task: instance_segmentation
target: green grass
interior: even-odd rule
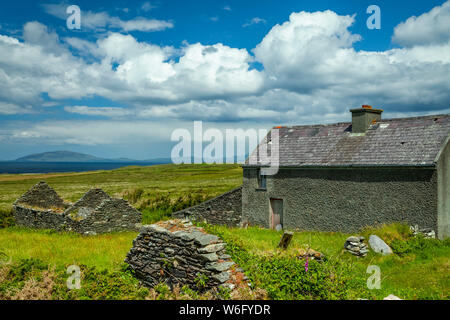
[[[17,227],[1,228],[12,224],[10,212],[13,201],[39,181],[46,180],[65,200],[76,201],[92,187],[100,187],[112,196],[125,198],[143,213],[144,224],[168,218],[172,212],[193,205],[239,186],[242,181],[242,169],[235,165],[161,165],[148,167],[131,167],[108,171],[35,175],[0,175],[0,262],[5,261],[5,257],[11,258],[11,264],[0,266],[0,297],[29,296],[41,291],[55,299],[142,299],[148,292],[142,289],[124,266],[123,261],[138,232],[114,233],[87,237],[72,233],[59,233],[48,230],[33,230]],[[370,251],[366,258],[357,258],[344,251],[342,246],[349,234],[334,232],[296,232],[287,251],[280,251],[277,247],[282,232],[251,227],[244,229],[215,226],[204,226],[208,230],[221,236],[229,244],[228,249],[233,258],[245,271],[254,285],[265,290],[271,299],[354,299],[358,298],[381,299],[392,293],[404,299],[449,299],[450,279],[450,240],[443,241],[412,238],[407,225],[393,224],[363,229],[358,234],[367,237],[372,234],[376,234],[386,241],[395,251],[394,255],[382,256]],[[81,292],[67,291],[65,287],[65,268],[73,263],[84,267],[86,285]],[[308,247],[324,253],[328,259],[322,264],[310,260],[309,271],[305,271],[304,261],[295,258],[299,249]],[[381,270],[382,281],[380,290],[369,290],[366,285],[368,265],[378,265]],[[51,278],[45,272],[52,269],[55,286],[52,292],[43,284]],[[38,286],[32,281],[33,277],[43,279]],[[18,272],[22,272],[20,276],[13,276]],[[20,270],[28,270],[26,275]]]
[[[22,259],[32,258],[39,259],[53,266],[77,264],[104,269],[114,269],[124,261],[126,253],[131,249],[132,241],[137,236],[137,232],[124,232],[98,235],[86,237],[75,233],[61,233],[50,230],[37,230],[15,227],[0,229],[0,252],[2,252],[14,261],[18,261]]]
[[[96,187],[101,188],[113,197],[124,198],[139,210],[143,212],[143,223],[149,223],[168,218],[172,211],[180,210],[230,190],[242,184],[242,168],[238,165],[230,165],[226,164],[220,165],[177,165],[169,164],[143,167],[139,166],[133,166],[107,171],[100,171],[76,173],[32,174],[0,174],[0,212],[10,210],[14,201],[35,184],[43,180],[56,190],[63,199],[73,202],[78,200],[91,188]]]
[[[318,296],[299,295],[301,288],[294,292],[287,290],[294,284],[283,284],[282,279],[277,279],[277,283],[272,283],[273,275],[288,270],[284,276],[293,279],[300,279],[305,283],[304,261],[300,263],[295,258],[299,249],[309,247],[325,254],[328,262],[322,266],[313,260],[309,263],[316,263],[316,268],[325,268],[331,273],[339,273],[342,281],[336,289],[331,282],[325,289],[329,293],[322,298],[331,299],[355,299],[360,298],[381,299],[391,294],[397,295],[403,299],[449,299],[450,281],[450,240],[442,241],[431,239],[412,238],[408,231],[408,226],[397,224],[393,224],[376,228],[368,228],[358,233],[367,237],[371,234],[381,235],[389,245],[395,241],[404,243],[412,248],[408,253],[400,255],[396,254],[383,256],[370,250],[367,256],[363,258],[355,257],[343,250],[343,245],[349,234],[326,232],[295,232],[292,242],[286,251],[278,250],[277,246],[282,234],[281,232],[252,227],[246,229],[230,228],[219,226],[205,226],[209,231],[219,235],[235,249],[231,250],[233,258],[241,264],[256,284],[264,288],[274,286],[271,298],[293,299],[302,298],[317,298]],[[371,275],[366,273],[368,265],[376,265],[380,267],[381,273],[381,289],[368,289],[366,284],[367,278]],[[415,244],[420,241],[420,245]]]

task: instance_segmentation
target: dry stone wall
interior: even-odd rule
[[[204,222],[205,221],[211,224],[233,226],[239,226],[241,221],[242,211],[242,187],[237,188],[232,190],[219,196],[192,207],[173,213],[172,217],[180,219],[187,219]]]
[[[112,198],[100,189],[92,189],[85,194],[81,199],[74,204],[64,202],[51,187],[44,182],[40,182],[34,186],[26,193],[14,203],[13,208],[14,217],[17,225],[33,228],[46,229],[54,229],[60,231],[72,231],[87,235],[117,231],[136,230],[141,227],[141,213],[131,206],[124,199],[116,199]]]
[[[143,226],[138,236],[133,242],[133,246],[125,260],[135,272],[136,275],[145,286],[152,287],[159,283],[165,283],[171,286],[178,285],[182,286],[186,285],[198,290],[214,288],[221,285],[226,286],[232,286],[232,275],[234,271],[234,263],[225,252],[226,243],[216,236],[204,232],[202,228],[193,226],[188,220],[173,220]]]

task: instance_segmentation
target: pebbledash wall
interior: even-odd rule
[[[378,223],[404,222],[424,228],[429,228],[437,231],[440,238],[448,236],[448,199],[448,194],[443,187],[438,185],[436,168],[423,168],[417,167],[401,168],[375,167],[355,168],[281,168],[276,175],[267,177],[267,190],[258,189],[257,168],[246,167],[243,172],[242,221],[251,224],[270,228],[270,199],[283,199],[283,228],[288,229],[353,232],[365,226],[372,226]],[[438,188],[440,193],[440,205],[447,208],[447,215],[438,215]],[[447,219],[447,231],[438,228],[438,219]],[[448,190],[448,177],[445,182]]]
[[[242,209],[242,187],[239,187],[200,204],[177,212],[173,213],[171,217],[183,219],[186,218],[198,221],[205,221],[211,224],[234,226],[239,226],[241,221]]]
[[[20,198],[16,200],[13,206],[13,213],[17,225],[33,228],[72,231],[87,235],[110,232],[130,230],[138,230],[141,226],[141,213],[131,206],[124,199],[116,199],[112,198],[100,189],[92,189],[85,194],[81,199],[74,204],[64,202],[55,191],[44,182],[39,182]]]

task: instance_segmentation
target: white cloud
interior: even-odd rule
[[[231,11],[232,10],[230,6],[227,5],[223,7],[223,10],[227,11]]]
[[[169,28],[173,28],[173,22],[164,20],[150,19],[139,17],[129,20],[123,20],[117,17],[112,17],[106,12],[96,12],[81,10],[81,29],[87,29],[97,31],[104,31],[113,29],[125,31],[142,31],[146,32],[153,31],[161,31]],[[43,6],[45,11],[49,14],[61,19],[66,20],[68,16],[66,12],[67,5],[63,4],[44,4]]]
[[[260,71],[249,69],[252,58],[245,49],[236,49],[220,44],[205,46],[201,44],[189,44],[178,50],[171,47],[162,47],[138,41],[132,36],[113,33],[95,43],[75,38],[65,38],[66,43],[87,55],[91,53],[96,59],[85,60],[72,54],[53,32],[40,23],[32,22],[24,26],[25,41],[21,43],[18,39],[0,35],[0,98],[11,103],[36,105],[43,102],[40,94],[45,93],[52,99],[79,99],[96,95],[134,105],[181,103],[197,99],[208,99],[253,94],[262,88],[264,79]],[[179,55],[178,62],[173,61],[174,55]]]
[[[25,108],[15,104],[9,103],[7,103],[0,101],[0,114],[7,115],[20,114],[29,113],[33,113],[33,110],[30,108]]]
[[[253,18],[248,22],[244,24],[243,23],[243,27],[247,27],[253,25],[261,23],[265,24],[266,22],[266,20],[258,17],[255,17]]]
[[[70,113],[92,116],[117,117],[121,117],[134,114],[132,111],[124,108],[114,107],[99,107],[77,106],[67,106],[63,109]]]
[[[75,38],[65,38],[63,43],[53,31],[34,21],[24,27],[24,41],[0,35],[0,101],[17,107],[16,112],[26,111],[26,106],[44,105],[41,96],[45,92],[52,100],[88,98],[96,95],[120,103],[128,108],[74,106],[65,108],[66,112],[119,119],[148,119],[169,122],[173,120],[201,120],[217,122],[253,121],[291,124],[345,121],[349,119],[348,109],[365,103],[386,108],[385,115],[412,114],[445,111],[450,102],[450,55],[450,43],[420,45],[377,52],[355,50],[352,45],[362,37],[349,31],[356,16],[342,16],[330,11],[311,13],[293,13],[285,23],[274,26],[254,50],[254,57],[245,49],[233,48],[220,43],[210,45],[184,43],[181,48],[165,47],[140,41],[131,35],[110,33],[93,42]],[[263,65],[263,71],[250,68],[255,60]],[[83,54],[76,56],[68,50],[69,46]]]
[[[318,99],[327,98],[328,104],[342,110],[365,103],[385,106],[393,111],[414,111],[418,108],[433,108],[437,110],[450,103],[450,81],[448,77],[450,70],[450,57],[443,52],[450,52],[450,44],[398,49],[381,52],[355,51],[352,46],[354,42],[360,40],[359,36],[351,33],[349,29],[355,18],[351,16],[340,16],[330,11],[311,13],[303,12],[291,14],[289,21],[273,27],[263,40],[254,50],[256,59],[262,63],[269,80],[269,87],[291,91],[307,96],[310,105]],[[313,112],[323,112],[323,106]]]
[[[409,46],[446,43],[450,40],[450,0],[440,6],[434,7],[432,10],[417,17],[415,16],[409,18],[404,22],[395,27],[392,39],[395,42],[403,46]]]
[[[149,2],[145,2],[141,7],[142,10],[146,12],[147,12],[157,7],[157,6],[154,5]]]

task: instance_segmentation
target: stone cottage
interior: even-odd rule
[[[264,175],[263,164],[258,158],[257,150],[266,147],[270,153],[272,130],[243,165],[242,209],[242,222],[269,228],[354,232],[362,227],[381,223],[404,222],[435,230],[440,240],[450,235],[449,225],[450,215],[450,148],[449,144],[450,114],[392,119],[381,119],[382,110],[364,106],[351,110],[352,122],[319,125],[287,126],[277,127],[279,135],[279,171],[274,175]]]
[[[43,181],[38,183],[13,203],[13,214],[17,225],[33,228],[72,231],[87,235],[91,235],[102,233],[129,230],[138,230],[141,226],[141,213],[131,206],[125,200],[112,198],[100,189],[91,189],[79,200],[75,204],[64,202],[59,196],[53,188]]]

